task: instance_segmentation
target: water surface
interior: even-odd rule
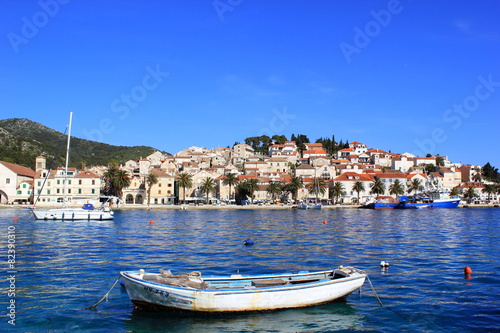
[[[410,331],[485,332],[497,330],[500,326],[499,230],[500,208],[476,209],[404,210],[372,210],[344,209],[313,211],[277,210],[118,210],[113,221],[85,221],[81,222],[35,221],[26,210],[1,209],[2,248],[7,258],[7,232],[15,227],[15,297],[9,297],[8,264],[2,279],[2,331],[43,332],[265,332]],[[139,312],[134,310],[123,287],[117,286],[111,291],[108,302],[101,303],[94,312],[84,309],[99,300],[117,279],[119,271],[143,269],[150,271],[169,269],[178,274],[197,270],[206,275],[239,272],[243,274],[332,269],[339,265],[358,267],[367,272],[384,306],[380,306],[369,284],[365,284],[360,293],[353,293],[346,301],[308,308],[247,315],[205,316],[181,316],[174,314]],[[16,303],[16,326],[9,325],[6,308],[12,298]],[[471,279],[464,279],[463,268],[468,265],[474,270]],[[243,241],[248,238],[254,239],[254,246],[244,246]],[[379,264],[382,260],[390,262],[389,268],[383,270]]]

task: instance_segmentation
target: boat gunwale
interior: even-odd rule
[[[284,292],[314,288],[324,287],[325,286],[363,279],[367,277],[366,273],[358,271],[355,271],[353,276],[349,275],[344,277],[332,279],[320,279],[315,281],[302,283],[267,286],[263,287],[249,286],[221,287],[209,288],[204,289],[163,284],[155,281],[145,280],[129,275],[132,274],[140,275],[138,271],[121,271],[120,275],[131,282],[147,287],[156,289],[162,291],[170,290],[179,291],[201,293],[208,293],[216,295],[223,295],[240,294],[266,292]],[[174,292],[173,294],[180,297],[195,298],[194,296],[180,295]],[[251,281],[251,277],[245,279]],[[161,274],[155,273],[157,275]]]

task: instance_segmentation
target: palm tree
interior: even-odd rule
[[[334,182],[334,183],[329,192],[329,196],[334,198],[334,204],[338,203],[338,198],[345,195],[345,190],[344,185],[340,182]]]
[[[297,200],[297,196],[298,190],[304,187],[304,185],[301,178],[296,176],[295,176],[293,177],[292,177],[290,182],[286,184],[286,190],[290,192],[295,203]]]
[[[365,187],[363,182],[359,181],[356,181],[353,186],[352,189],[353,191],[357,192],[357,202],[359,205],[360,201],[360,192],[364,192],[365,191]]]
[[[478,196],[475,192],[475,190],[473,186],[469,187],[466,193],[467,201],[469,203],[471,203],[474,198]]]
[[[495,185],[491,184],[485,184],[483,189],[482,190],[483,193],[487,193],[488,195],[488,200],[490,200],[492,194],[496,193],[497,189]]]
[[[237,185],[238,183],[238,179],[236,174],[234,173],[228,173],[222,181],[223,183],[223,185],[229,186],[229,200],[231,200],[231,187],[233,187]]]
[[[370,185],[372,193],[376,194],[377,195],[384,194],[385,192],[385,186],[379,177],[375,177],[374,181]]]
[[[276,196],[280,194],[282,191],[282,189],[283,185],[279,182],[270,182],[270,183],[267,189],[267,193],[271,196],[271,199],[274,203],[276,200]]]
[[[473,175],[472,180],[475,182],[480,182],[482,181],[481,172],[481,168],[477,167],[478,168],[473,169],[477,172]]]
[[[450,196],[459,196],[460,194],[460,192],[457,187],[454,187],[450,192]]]
[[[410,194],[413,190],[416,193],[423,190],[422,180],[421,179],[414,178],[411,182],[409,188],[408,186],[408,191]]]
[[[128,172],[120,169],[114,165],[111,165],[103,175],[104,183],[105,183],[104,188],[104,193],[107,195],[115,196],[121,199],[123,193],[123,189],[130,186],[131,182]]]
[[[326,191],[326,183],[324,179],[322,178],[315,178],[308,184],[309,188],[308,190],[310,194],[317,196],[320,195],[324,195],[324,194]]]
[[[209,177],[206,177],[203,181],[201,186],[200,188],[201,192],[206,194],[206,204],[210,203],[209,202],[209,194],[214,192],[215,190],[215,184],[213,178]]]
[[[183,188],[183,203],[185,203],[186,192],[186,188],[191,188],[193,184],[192,175],[186,172],[182,172],[184,173],[179,174],[177,178],[178,180],[178,185]]]
[[[148,188],[147,191],[148,199],[147,203],[148,207],[150,205],[150,201],[151,189],[153,185],[158,183],[158,177],[152,172],[150,172],[146,178],[146,183]]]
[[[255,191],[259,190],[258,179],[254,178],[251,179],[247,180],[245,186],[246,189],[250,195],[251,199],[251,203],[253,204],[254,196]]]
[[[401,183],[399,179],[397,179],[390,185],[389,189],[389,193],[391,194],[395,194],[396,196],[396,200],[398,200],[399,196],[399,195],[404,194],[404,187],[402,183]]]

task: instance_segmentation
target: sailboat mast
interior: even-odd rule
[[[64,205],[66,202],[67,182],[68,170],[69,159],[70,149],[71,128],[72,124],[72,118],[73,112],[70,112],[70,116],[68,126],[68,134],[67,143],[66,154],[65,169],[64,188],[63,187]]]

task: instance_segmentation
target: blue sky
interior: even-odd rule
[[[500,4],[492,0],[480,1],[266,1],[232,0],[120,1],[41,0],[37,1],[3,0],[0,4],[0,106],[0,118],[27,118],[63,132],[71,109],[74,113],[73,134],[78,137],[118,145],[147,145],[172,153],[193,145],[210,148],[232,145],[250,136],[305,134],[312,140],[323,137],[362,142],[371,147],[399,153],[410,152],[423,156],[427,153],[446,155],[454,162],[484,165],[487,161],[500,168],[498,140],[500,101]]]

